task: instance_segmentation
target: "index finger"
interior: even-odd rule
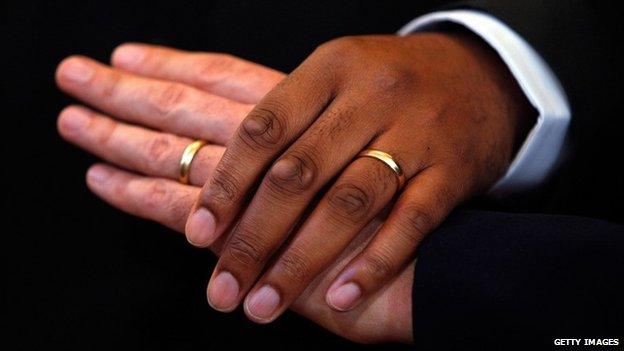
[[[247,116],[240,125],[230,141],[224,154],[208,182],[204,186],[193,213],[187,221],[186,232],[187,238],[194,246],[206,247],[230,227],[253,187],[261,178],[274,159],[306,130],[323,110],[333,95],[334,84],[326,77],[320,78],[317,71],[306,66],[306,62],[292,73],[264,98]],[[273,166],[274,178],[297,178],[293,187],[304,189],[313,184],[315,164],[313,159],[299,153],[285,159]]]
[[[190,52],[159,46],[135,43],[125,43],[116,48],[112,55],[111,60],[112,65],[136,74],[160,79],[177,81],[217,95],[244,103],[255,104],[286,76],[278,71],[225,53]]]

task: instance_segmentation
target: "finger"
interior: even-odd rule
[[[224,145],[230,138],[244,116],[250,111],[252,106],[243,104],[198,90],[183,84],[139,77],[109,67],[87,58],[74,56],[66,59],[59,65],[56,74],[57,83],[62,90],[98,109],[125,120],[188,137],[203,139]]]
[[[325,82],[331,78],[318,76],[318,70],[307,69],[305,61],[300,68],[296,70],[258,104],[245,119],[237,130],[227,149],[209,181],[204,187],[194,211],[190,218],[186,228],[187,240],[197,246],[207,246],[224,232],[232,223],[249,191],[259,182],[265,171],[275,158],[305,130],[309,127],[328,103],[333,93],[332,83],[318,84],[319,80]]]
[[[286,249],[277,259],[257,283],[245,300],[245,309],[251,319],[261,322],[267,322],[276,318],[311,282],[314,278],[334,261],[353,238],[391,199],[399,184],[397,174],[386,164],[380,160],[367,157],[361,157],[354,160],[343,172],[296,234]],[[406,151],[391,145],[396,143],[393,137],[385,134],[370,145],[371,148],[389,151],[397,163],[401,165],[407,178],[418,172],[423,166],[424,155],[418,155],[412,150]],[[324,156],[331,160],[337,160],[336,155],[323,151]],[[263,219],[257,218],[253,222],[261,224]],[[367,114],[380,115],[368,110]],[[332,235],[319,235],[319,233],[331,233]],[[410,155],[407,161],[402,155]],[[353,119],[360,120],[356,113]],[[346,152],[342,147],[339,152]],[[285,216],[280,213],[279,219]],[[323,140],[333,140],[331,137]],[[274,297],[267,299],[267,295]],[[273,302],[270,307],[268,301]],[[242,219],[239,226],[243,224]]]
[[[117,47],[112,55],[111,61],[114,66],[139,75],[161,79],[176,81],[193,86],[213,94],[235,100],[242,103],[255,104],[284,78],[284,74],[267,67],[226,54],[220,53],[195,53],[158,46],[134,43],[128,43]]]
[[[58,120],[58,128],[61,135],[67,140],[115,165],[151,176],[179,179],[180,161],[184,150],[193,140],[166,133],[158,132],[122,123],[82,107],[70,106],[62,111]],[[203,185],[215,167],[224,150],[223,146],[205,145],[196,154],[193,160],[189,174],[190,183],[199,186]]]
[[[345,267],[329,288],[326,295],[326,301],[330,307],[340,311],[352,310],[359,303],[382,287],[399,272],[413,259],[416,248],[424,237],[439,225],[450,212],[461,200],[463,192],[457,185],[453,184],[453,178],[449,174],[434,168],[429,168],[418,175],[410,182],[395,204],[387,220],[373,239],[364,250]]]
[[[251,320],[262,323],[270,322],[279,316],[306,288],[310,283],[334,261],[354,238],[389,202],[397,189],[396,175],[388,166],[377,160],[370,158],[358,158],[347,167],[295,235],[293,239],[254,286],[245,299],[245,311]]]
[[[87,171],[87,185],[95,194],[113,206],[132,215],[155,221],[179,232],[183,232],[185,222],[188,215],[200,190],[198,187],[184,185],[174,181],[158,178],[145,177],[130,173],[108,165],[96,164]]]
[[[274,164],[262,181],[249,204],[233,229],[209,284],[209,297],[212,305],[220,310],[228,311],[234,308],[258,278],[266,263],[277,249],[285,240],[305,210],[324,185],[337,175],[370,140],[375,131],[365,126],[364,111],[347,107],[347,101],[352,101],[351,97],[344,95],[329,106],[322,115]],[[222,275],[236,280],[239,288],[235,295],[222,293],[219,282]],[[327,142],[337,140],[344,142]]]

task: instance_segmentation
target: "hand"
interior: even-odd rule
[[[125,45],[115,51],[112,69],[83,57],[71,57],[61,63],[57,72],[57,81],[61,89],[99,109],[119,117],[114,119],[84,107],[72,106],[61,111],[58,122],[59,133],[67,140],[115,165],[95,165],[87,172],[87,184],[94,193],[112,205],[128,213],[156,221],[181,232],[202,184],[210,175],[225,149],[220,144],[226,142],[244,116],[264,93],[283,78],[283,74],[233,57],[210,54],[194,54],[143,45]],[[292,309],[337,334],[357,342],[411,342],[411,289],[413,277],[413,265],[409,266],[394,280],[350,313],[339,313],[330,309],[323,301],[326,289],[344,265],[362,250],[382,221],[378,218],[368,225],[351,244],[350,248],[308,287],[292,305]],[[182,150],[192,141],[188,137],[214,140],[215,143],[201,148],[193,162],[188,186],[175,182]],[[139,57],[134,63],[119,58],[133,53]],[[131,122],[163,131],[159,132],[139,126],[130,125],[124,122]],[[212,248],[218,252],[221,241]],[[174,131],[185,137],[169,134]],[[119,166],[131,171],[122,171]]]
[[[222,311],[233,310],[245,296],[245,311],[251,319],[263,323],[273,321],[342,252],[369,221],[388,205],[399,189],[396,174],[378,159],[356,157],[363,149],[372,148],[390,153],[403,169],[408,180],[385,223],[364,251],[350,262],[328,290],[326,302],[338,311],[350,310],[381,287],[411,261],[418,243],[463,200],[488,189],[506,170],[530,120],[531,108],[505,66],[492,50],[468,34],[450,33],[423,33],[406,37],[374,36],[341,38],[322,45],[258,104],[245,118],[206,185],[186,226],[187,240],[200,247],[209,245],[227,231],[232,230],[209,284],[209,298],[212,306]],[[307,208],[312,210],[295,232],[290,232],[299,222]],[[328,189],[317,203],[311,202],[323,189]]]

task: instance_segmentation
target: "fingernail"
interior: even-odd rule
[[[116,50],[113,54],[113,61],[120,66],[131,67],[138,63],[143,58],[145,50],[137,46],[129,45],[124,45]]]
[[[247,310],[250,315],[259,320],[266,320],[271,319],[277,308],[280,303],[280,297],[275,289],[268,285],[265,285],[252,294],[247,303]]]
[[[356,303],[362,294],[361,290],[357,284],[350,282],[339,287],[329,292],[327,297],[327,301],[330,306],[335,309],[341,311],[346,311],[351,309]]]
[[[88,81],[92,77],[93,73],[92,67],[80,59],[75,58],[71,59],[64,64],[61,70],[61,75],[67,79],[75,83],[84,83]]]
[[[96,183],[102,183],[108,179],[110,175],[110,171],[105,168],[100,166],[95,166],[91,168],[90,168],[87,174],[87,176],[88,180],[93,182]]]
[[[216,221],[214,215],[205,208],[201,207],[192,214],[187,223],[185,232],[186,232],[187,239],[192,245],[203,247],[210,245],[214,241],[214,237],[216,229]]]
[[[62,129],[67,132],[73,132],[81,130],[89,123],[89,117],[82,111],[76,108],[69,108],[62,112],[60,121]]]
[[[239,292],[239,284],[232,274],[226,271],[222,271],[217,275],[209,285],[208,292],[208,303],[216,310],[224,312],[229,311],[235,308],[237,303]]]

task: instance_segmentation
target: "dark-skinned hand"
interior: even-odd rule
[[[229,235],[208,287],[208,297],[212,306],[221,311],[232,311],[244,300],[245,313],[254,321],[266,323],[275,319],[347,248],[357,234],[384,208],[391,206],[389,217],[365,249],[348,263],[327,291],[326,302],[338,311],[350,310],[396,275],[412,260],[419,242],[465,199],[485,193],[506,171],[533,118],[532,108],[502,61],[486,44],[466,32],[423,32],[408,36],[369,36],[340,38],[322,45],[263,98],[248,114],[227,145],[227,149],[203,189],[186,225],[187,239],[196,246],[207,247],[225,233]],[[402,168],[408,183],[400,190],[397,176],[385,163],[371,157],[358,157],[359,152],[370,148],[387,152]]]

